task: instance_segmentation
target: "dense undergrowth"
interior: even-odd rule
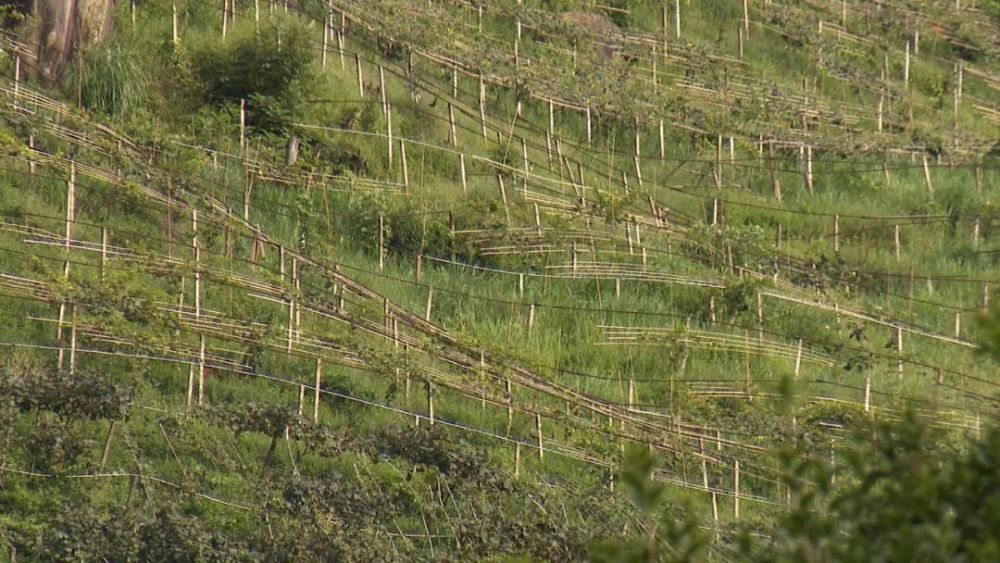
[[[745,24],[739,2],[684,3],[681,39],[657,2],[610,2],[592,30],[575,23],[590,9],[583,2],[428,2],[403,0],[269,3],[209,2],[152,0],[118,6],[115,36],[78,54],[57,85],[4,83],[0,151],[0,556],[15,560],[303,560],[850,560],[876,553],[910,560],[995,558],[997,432],[996,353],[996,325],[985,313],[997,299],[997,123],[990,120],[998,67],[996,40],[978,18],[997,22],[992,3],[955,14],[933,2],[844,6],[843,15],[812,2],[754,6]],[[904,85],[899,47],[911,39],[913,14],[922,14],[923,38]],[[953,63],[968,65],[963,105],[954,111]],[[816,20],[839,24],[857,39],[812,32]],[[14,44],[0,58],[2,76],[14,76]],[[180,41],[171,41],[175,4]]]

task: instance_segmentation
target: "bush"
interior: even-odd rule
[[[203,39],[188,46],[182,46],[180,65],[194,76],[194,86],[205,100],[214,103],[247,101],[248,126],[267,132],[281,132],[287,127],[299,102],[293,85],[306,75],[312,58],[310,39],[311,35],[304,24],[293,18],[278,18],[271,22],[260,22],[257,28],[251,21],[237,26],[225,40],[218,38]]]

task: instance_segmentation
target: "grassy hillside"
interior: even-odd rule
[[[149,1],[119,4],[114,38],[80,53],[57,85],[24,80],[33,62],[13,29],[3,34],[0,148],[0,560],[569,560],[586,558],[597,539],[633,537],[647,526],[623,464],[630,449],[654,453],[665,521],[704,532],[710,560],[749,558],[740,541],[769,538],[808,478],[789,472],[782,450],[840,473],[832,488],[856,485],[857,467],[844,461],[880,442],[881,425],[913,414],[934,431],[921,443],[938,460],[960,455],[996,424],[998,366],[978,349],[991,330],[980,319],[998,295],[1000,10],[995,2],[748,2],[424,0]]]

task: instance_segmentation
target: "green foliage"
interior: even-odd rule
[[[666,499],[666,485],[651,478],[659,463],[644,449],[633,449],[626,458],[621,476],[631,501],[643,515],[644,532],[641,537],[628,540],[614,540],[596,544],[591,551],[591,560],[602,563],[623,562],[636,563],[651,562],[693,562],[704,561],[708,554],[709,538],[699,527],[699,520],[690,513],[678,520],[678,515],[663,507]]]
[[[63,87],[67,92],[68,96],[79,101],[83,107],[112,115],[126,115],[132,112],[142,111],[148,104],[151,81],[146,69],[141,62],[142,53],[122,42],[117,40],[84,51],[80,54],[77,62],[69,65],[62,78]]]
[[[277,18],[255,26],[251,21],[236,26],[225,39],[213,37],[186,43],[179,53],[180,68],[189,69],[195,79],[194,86],[205,100],[218,104],[226,103],[239,105],[240,100],[246,100],[248,113],[247,124],[262,131],[277,132],[283,131],[291,121],[300,102],[298,90],[292,87],[296,82],[305,78],[312,58],[312,48],[307,27],[299,20],[292,18]]]
[[[53,371],[35,371],[24,373],[17,373],[4,367],[0,372],[0,397],[8,397],[22,410],[41,410],[53,413],[67,421],[75,418],[121,420],[128,415],[131,404],[131,388],[117,383],[107,374],[84,371],[70,375]]]

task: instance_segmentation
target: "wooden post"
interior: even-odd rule
[[[314,399],[313,418],[315,422],[319,422],[320,401],[322,384],[322,359],[317,359],[314,386]]]
[[[934,193],[931,177],[928,160],[928,159],[925,153],[922,157],[922,162],[925,180],[927,191],[932,194]]]
[[[628,381],[628,407],[629,411],[635,411],[635,402],[636,402],[634,381],[631,377]]]
[[[586,123],[587,128],[586,130],[587,134],[587,138],[588,148],[592,143],[592,123],[591,110],[589,106],[586,109]]]
[[[364,92],[363,75],[362,66],[360,58],[360,54],[355,53],[355,57],[356,67],[356,71],[359,93],[359,98],[364,99]]]
[[[330,21],[332,17],[332,13],[329,13],[323,24],[322,50],[321,57],[321,67],[325,69],[327,64],[328,50],[329,39]]]
[[[172,38],[173,44],[175,48],[180,45],[179,28],[179,18],[177,4],[176,0],[173,2],[172,13]],[[133,16],[134,14],[134,2],[133,4]]]
[[[458,147],[457,138],[457,131],[453,106],[449,101],[448,105],[449,123],[450,127],[449,132],[450,141],[453,147]]]
[[[543,439],[542,420],[540,414],[536,414],[536,419],[537,439],[539,459],[541,461],[544,457],[544,446]]]
[[[391,169],[393,164],[393,144],[392,111],[391,103],[387,102],[385,106],[386,114],[387,138],[387,158],[388,168]]]
[[[740,461],[735,459],[734,466],[734,519],[740,519]]]
[[[515,479],[518,479],[520,475],[521,461],[521,442],[515,442],[515,448],[514,463],[515,467],[514,474]]]
[[[223,5],[223,14],[221,35],[223,40],[227,37],[227,31],[228,19],[230,8],[230,0],[224,0]]]
[[[527,148],[526,141],[522,136],[521,140],[521,144],[523,161],[523,170],[524,174],[523,179],[523,192],[526,198],[527,197],[528,185],[528,177],[530,173],[529,168],[529,164],[528,153]]]
[[[385,232],[384,227],[384,216],[379,215],[378,244],[378,256],[379,270],[384,271],[384,246],[385,242],[384,237]]]
[[[409,192],[409,181],[408,166],[406,154],[406,147],[404,139],[400,138],[399,142],[400,144],[400,156],[402,167],[404,193]]]
[[[750,27],[749,26],[749,17],[748,0],[743,0],[743,22],[744,30],[749,38]]]
[[[665,159],[665,143],[664,124],[664,120],[660,119],[658,124],[659,134],[659,154],[661,160]]]
[[[675,36],[679,39],[681,35],[681,23],[680,4],[679,0],[674,0],[675,24]]]
[[[895,258],[898,263],[900,260],[901,251],[900,232],[900,225],[896,224],[894,227],[894,238]]]
[[[802,358],[803,348],[803,339],[799,338],[797,342],[797,349],[795,362],[794,377],[797,379],[800,373],[801,362]]]
[[[864,394],[864,412],[870,412],[871,404],[870,406],[871,390],[871,378],[870,374],[866,375]]]
[[[980,218],[977,217],[974,222],[973,229],[973,248],[978,250],[980,243],[980,237],[981,223]]]
[[[387,115],[388,111],[388,105],[386,86],[384,70],[384,66],[380,64],[378,67],[379,71],[380,87],[380,93],[383,112],[384,115]]]
[[[638,186],[640,190],[643,188],[642,172],[640,166],[640,161],[637,155],[634,159],[634,163],[637,179]],[[581,181],[582,179],[582,172],[581,174]]]
[[[428,293],[427,298],[424,318],[426,322],[431,322],[431,317],[433,301],[434,290],[432,286],[428,286]]]
[[[954,333],[956,338],[961,338],[961,311],[955,311]]]
[[[839,214],[834,214],[834,248],[835,252],[840,252],[840,225]]]
[[[722,136],[720,133],[717,137],[716,152],[714,166],[714,178],[717,189],[721,190],[722,186],[722,170],[721,166],[722,156]]]
[[[464,153],[460,153],[459,157],[460,161],[460,166],[461,182],[463,193],[467,193],[467,176],[466,171],[465,158]]]
[[[810,194],[814,194],[814,186],[812,162],[812,147],[808,144],[805,148],[805,154],[806,158],[805,163],[805,182],[807,190]]]
[[[426,391],[428,408],[429,422],[432,427],[435,423],[434,403],[433,396],[433,385],[430,380],[427,380],[426,385]]]
[[[744,33],[745,33],[743,28],[738,28],[738,32],[737,36],[738,42],[738,56],[740,60],[743,60],[745,55],[745,42]]]
[[[479,78],[479,107],[481,126],[482,134],[484,139],[487,139],[486,116],[485,110],[486,100],[486,92],[483,74],[480,71]],[[481,6],[480,8],[480,14],[481,12]]]
[[[246,134],[247,128],[246,129],[247,117],[246,100],[241,98],[240,103],[240,147],[245,153],[247,149],[247,138]]]
[[[536,303],[531,303],[529,307],[529,313],[528,317],[527,326],[529,333],[533,327],[535,319],[536,309]]]
[[[910,66],[911,46],[909,41],[907,41],[905,46],[904,65],[904,89],[908,89],[909,80],[910,72]]]

